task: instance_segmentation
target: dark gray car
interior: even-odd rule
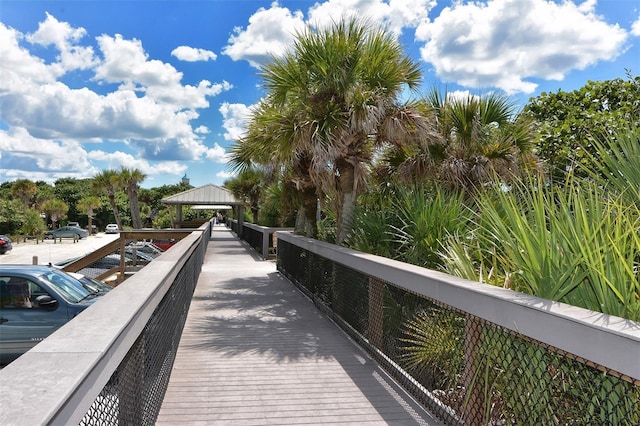
[[[68,274],[53,267],[24,265],[0,265],[0,364],[6,364],[23,354],[92,304],[103,293],[94,291],[84,286],[79,281]]]
[[[80,228],[75,227],[71,226],[64,226],[57,229],[50,230],[44,233],[44,239],[67,238],[76,238],[80,239],[84,238],[88,236],[88,232]]]

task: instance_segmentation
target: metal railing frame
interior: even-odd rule
[[[580,359],[586,364],[593,363],[618,373],[623,378],[631,382],[640,382],[640,323],[625,319],[485,284],[478,283],[420,267],[285,232],[277,234],[281,243],[288,244],[368,276],[370,280],[383,282],[445,305],[477,318],[507,329],[525,337],[564,351]],[[351,328],[347,322],[327,307],[330,316],[383,364],[394,364],[376,349],[378,345]],[[282,264],[280,247],[277,262],[279,271],[296,283],[294,278]],[[323,301],[301,288],[317,304],[324,305]],[[408,375],[396,365],[391,366],[401,374]],[[378,307],[369,305],[369,314]]]
[[[0,395],[0,425],[23,424],[79,424],[121,363],[134,345],[164,297],[172,288],[177,277],[188,262],[195,262],[196,271],[191,271],[196,280],[204,259],[211,230],[211,223],[206,223],[153,261],[153,267],[144,268],[91,306],[36,346],[0,371],[0,385],[3,390]]]
[[[273,247],[273,235],[278,232],[290,232],[294,229],[290,227],[267,227],[244,222],[243,225],[242,239],[250,243],[252,232],[249,231],[257,232],[261,234],[260,243],[259,247],[251,247],[259,252],[264,259],[266,259],[270,256],[269,249]],[[226,219],[226,225],[238,236],[238,222],[234,219]]]

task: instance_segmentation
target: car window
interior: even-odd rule
[[[28,280],[28,282],[32,299],[32,300],[37,297],[39,296],[46,295],[51,296],[48,292],[39,285],[36,283],[30,280]]]
[[[0,278],[0,307],[3,309],[31,309],[32,307],[30,289],[29,283],[27,279],[21,277],[5,276]]]
[[[80,282],[72,277],[62,272],[52,269],[41,277],[53,285],[57,291],[59,291],[66,300],[76,303],[93,295],[94,293],[84,288]]]

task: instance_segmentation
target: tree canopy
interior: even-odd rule
[[[577,169],[579,165],[588,166],[590,155],[596,153],[593,142],[595,138],[614,137],[630,127],[640,127],[640,76],[632,77],[629,73],[627,80],[621,78],[605,81],[590,81],[582,88],[568,92],[560,90],[554,93],[543,93],[539,96],[531,99],[529,104],[525,108],[525,112],[529,114],[537,121],[539,133],[537,144],[537,154],[544,161],[551,175],[561,180],[564,173]]]

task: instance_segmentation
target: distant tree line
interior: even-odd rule
[[[140,171],[136,169],[121,168],[120,170],[104,170],[92,178],[85,179],[63,178],[57,180],[52,184],[42,181],[23,179],[0,184],[0,233],[12,235],[37,235],[49,228],[56,228],[71,221],[79,222],[82,227],[88,228],[93,225],[103,229],[108,223],[117,223],[120,229],[127,227],[135,229],[146,227],[171,227],[170,214],[166,206],[160,202],[162,198],[190,189],[191,185],[182,183],[146,189],[140,187],[146,176]],[[187,219],[191,213],[187,210]]]

